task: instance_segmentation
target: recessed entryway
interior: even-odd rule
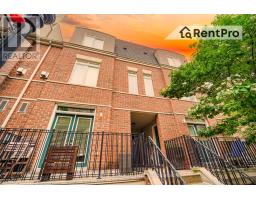
[[[131,114],[131,131],[134,133],[140,133],[144,132],[146,136],[150,136],[159,147],[160,147],[159,133],[156,121],[157,113],[143,112],[132,111]]]

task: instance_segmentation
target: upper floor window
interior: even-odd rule
[[[179,67],[182,63],[183,62],[179,59],[174,57],[170,57],[168,58],[167,58],[169,65],[175,67]]]
[[[8,103],[8,100],[2,99],[0,102],[0,112],[4,110],[6,107]]]
[[[79,84],[89,86],[96,87],[98,78],[99,70],[99,65],[97,64],[92,63],[88,62],[77,61],[74,66],[73,69],[69,82],[73,84]]]
[[[154,96],[154,91],[153,87],[152,78],[151,74],[144,74],[144,78],[145,92],[147,96]]]
[[[88,35],[86,36],[85,36],[83,41],[83,45],[86,46],[98,49],[101,49],[102,50],[104,45],[104,41],[93,36]]]
[[[128,71],[128,81],[129,89],[129,93],[134,94],[138,94],[138,89],[137,76],[137,72],[135,71]]]

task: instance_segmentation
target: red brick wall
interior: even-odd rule
[[[188,132],[183,115],[174,115],[173,112],[182,113],[186,113],[188,108],[192,106],[192,102],[150,97],[145,96],[144,82],[143,77],[143,70],[148,70],[152,72],[152,78],[155,96],[160,97],[159,91],[169,83],[169,76],[170,70],[163,68],[146,66],[118,60],[111,56],[65,47],[61,49],[62,48],[52,47],[39,69],[35,77],[22,98],[28,98],[22,100],[8,123],[8,127],[27,128],[47,128],[56,103],[61,102],[78,103],[86,105],[91,105],[96,107],[96,113],[94,127],[94,131],[107,131],[124,133],[131,132],[131,111],[145,111],[158,113],[157,122],[162,149],[164,146],[163,141],[165,140]],[[76,54],[79,54],[102,59],[100,66],[97,88],[67,84],[76,60]],[[16,68],[22,64],[28,70],[25,76],[21,76],[26,80],[8,79],[0,86],[0,96],[7,96],[18,97],[27,80],[32,73],[39,61],[35,62],[22,61],[20,64],[7,63],[5,67],[0,70],[0,72],[7,70],[11,76],[16,77]],[[132,95],[128,94],[128,67],[138,68],[138,83],[139,95]],[[26,100],[30,102],[27,113],[18,113],[19,105]],[[0,113],[0,122],[2,123],[13,103],[15,99],[11,99],[6,109]],[[46,81],[39,78],[41,71],[46,71],[50,73],[49,77]],[[41,44],[41,50],[40,55],[42,56],[48,47]],[[99,114],[102,113],[102,118]]]
[[[131,131],[131,123],[130,125],[131,120],[130,111],[121,110],[115,109],[112,110],[111,123],[111,127],[110,131],[113,132],[126,133],[130,133]]]
[[[111,119],[111,108],[105,107],[97,107],[96,109],[96,113],[94,123],[94,127],[93,131],[96,132],[100,132],[105,131],[103,132],[108,132],[110,131]]]
[[[50,118],[54,108],[55,103],[53,102],[39,101],[28,101],[22,100],[19,104],[17,108],[11,118],[7,126],[9,128],[28,128],[45,129],[47,128]],[[25,102],[29,102],[28,108],[26,113],[22,113],[18,112],[19,109],[22,102]]]

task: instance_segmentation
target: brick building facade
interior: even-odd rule
[[[186,117],[188,109],[196,102],[194,98],[189,98],[181,100],[162,98],[159,91],[169,84],[169,74],[183,63],[185,59],[181,54],[164,50],[154,49],[120,40],[110,35],[85,28],[77,28],[69,42],[63,42],[55,35],[43,40],[40,46],[40,61],[21,60],[17,62],[9,61],[0,69],[0,125],[5,128],[60,129],[90,131],[96,132],[100,131],[125,133],[136,132],[145,132],[157,141],[163,151],[164,141],[182,134],[189,134],[189,128],[196,130],[196,125],[211,125],[211,122],[202,121],[198,122],[192,122]],[[21,67],[25,73],[17,74],[17,69]],[[42,79],[42,71],[50,74]]]

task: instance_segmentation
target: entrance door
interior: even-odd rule
[[[86,116],[70,114],[56,114],[54,121],[52,125],[51,131],[47,139],[45,147],[40,161],[39,166],[41,168],[49,146],[78,146],[79,148],[77,158],[77,166],[83,167],[86,166],[87,160],[88,158],[90,142],[93,123],[93,116]]]
[[[160,141],[158,131],[157,125],[153,125],[152,129],[153,131],[153,138],[158,147],[161,148],[160,145]]]

